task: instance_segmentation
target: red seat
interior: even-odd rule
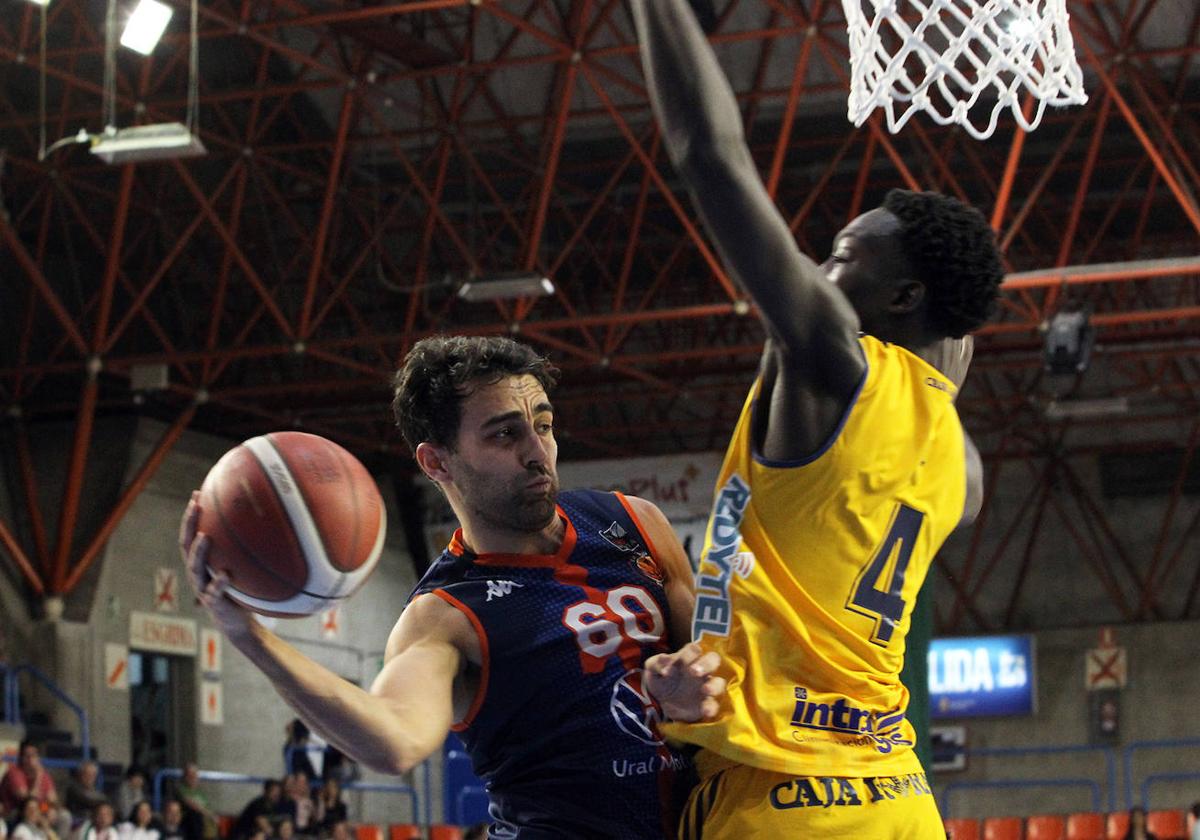
[[[451,825],[434,825],[430,827],[429,840],[462,840],[463,835],[462,830],[459,826]]]
[[[1106,836],[1107,840],[1123,840],[1128,830],[1129,822],[1129,816],[1127,811],[1109,813],[1107,820],[1107,832]]]
[[[372,824],[361,824],[354,827],[354,833],[356,840],[383,840],[383,833],[380,826]]]
[[[1159,840],[1186,840],[1188,835],[1186,826],[1185,815],[1181,810],[1151,810],[1147,815],[1147,828],[1149,832],[1155,834]]]
[[[1092,812],[1081,812],[1071,814],[1067,817],[1066,826],[1066,840],[1105,840],[1105,819],[1103,814]]]
[[[389,840],[421,840],[421,832],[418,826],[411,824],[389,824],[388,835]]]
[[[232,828],[236,820],[236,816],[226,815],[218,815],[218,833],[220,837],[229,837]]]
[[[945,820],[945,827],[947,832],[948,840],[979,840],[980,836],[980,826],[978,820],[972,819],[959,818]]]
[[[1066,834],[1065,821],[1063,817],[1056,815],[1038,815],[1029,817],[1026,822],[1025,831],[1026,840],[1064,840]]]
[[[990,818],[983,820],[984,840],[1022,840],[1022,820],[1018,817],[1004,817],[1002,818]]]

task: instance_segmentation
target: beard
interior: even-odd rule
[[[460,462],[456,483],[464,501],[478,519],[490,528],[521,533],[537,533],[554,521],[559,483],[554,470],[544,469],[529,470],[507,480],[475,470]],[[549,479],[548,486],[534,490],[527,487],[529,483],[541,478]]]

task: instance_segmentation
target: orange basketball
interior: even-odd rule
[[[385,537],[386,518],[382,500],[372,477],[356,458],[340,446],[320,436],[296,432],[276,432],[245,441],[225,454],[208,473],[200,491],[201,513],[197,529],[210,537],[209,570],[225,572],[229,579],[228,595],[248,608],[265,615],[288,617],[309,615],[335,605],[355,592],[371,573],[380,556]]]

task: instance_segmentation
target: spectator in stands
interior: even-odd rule
[[[308,834],[315,832],[314,805],[311,795],[308,777],[304,772],[294,772],[285,777],[283,784],[283,797],[278,806],[276,812],[279,816],[290,820],[295,833]]]
[[[153,810],[149,801],[143,799],[134,806],[128,815],[128,819],[117,826],[120,840],[160,840],[160,831],[155,827]]]
[[[1145,808],[1139,806],[1135,806],[1129,810],[1129,826],[1123,840],[1158,840],[1156,835],[1150,832],[1147,827],[1147,814]]]
[[[19,819],[11,833],[11,840],[59,840],[48,818],[47,812],[42,810],[42,803],[37,797],[27,796],[18,807]]]
[[[322,780],[333,778],[343,785],[356,780],[360,777],[360,771],[358,765],[335,746],[328,743],[323,750],[322,771],[321,776]]]
[[[76,822],[81,822],[89,817],[100,804],[109,804],[108,798],[97,786],[99,768],[94,761],[84,760],[77,767],[66,787],[64,799],[66,807],[71,813]]]
[[[464,830],[462,840],[486,840],[489,823],[478,823]]]
[[[260,830],[269,835],[273,833],[271,819],[275,815],[282,798],[282,787],[279,781],[271,779],[264,781],[262,793],[247,804],[234,823],[229,840],[246,840]]]
[[[349,822],[344,821],[335,824],[332,829],[329,840],[353,840],[353,834]]]
[[[159,824],[161,840],[186,840],[183,824],[183,810],[182,805],[177,799],[169,799],[164,803],[162,818]]]
[[[50,824],[59,836],[65,837],[69,834],[71,826],[71,815],[66,809],[61,807],[55,785],[50,775],[42,765],[38,746],[29,740],[23,740],[19,745],[17,761],[0,780],[0,807],[11,814],[22,809],[24,800],[30,796],[37,800]]]
[[[96,804],[90,813],[90,818],[81,823],[76,833],[78,840],[120,840],[119,834],[115,826],[115,815],[113,807],[108,801],[104,800]]]
[[[336,779],[330,778],[325,780],[316,798],[316,806],[314,818],[316,833],[323,837],[332,836],[334,826],[347,820],[347,807],[341,796],[341,788],[339,783]]]
[[[296,834],[295,826],[290,818],[285,817],[279,821],[276,827],[276,831],[274,837],[278,840],[295,840]]]
[[[116,809],[119,814],[132,814],[138,803],[148,800],[145,772],[138,765],[130,765],[125,773],[123,781],[119,787],[116,798]]]
[[[310,735],[310,729],[298,718],[294,718],[285,727],[286,741],[283,749],[284,769],[285,773],[304,772],[309,780],[317,777],[312,765],[308,751]]]
[[[215,840],[218,836],[218,822],[217,815],[210,805],[206,795],[199,788],[198,766],[193,762],[188,762],[185,766],[183,775],[176,785],[177,796],[183,807],[183,832],[186,840]]]
[[[1193,803],[1186,815],[1187,828],[1189,840],[1200,840],[1200,800]]]

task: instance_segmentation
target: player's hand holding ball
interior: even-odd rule
[[[301,617],[327,609],[353,594],[371,573],[382,551],[386,527],[384,507],[376,485],[362,464],[343,448],[319,436],[295,432],[277,432],[249,440],[229,451],[210,471],[199,491],[193,493],[180,525],[180,548],[192,587],[221,630],[232,638],[250,630],[248,609],[268,616]]]

